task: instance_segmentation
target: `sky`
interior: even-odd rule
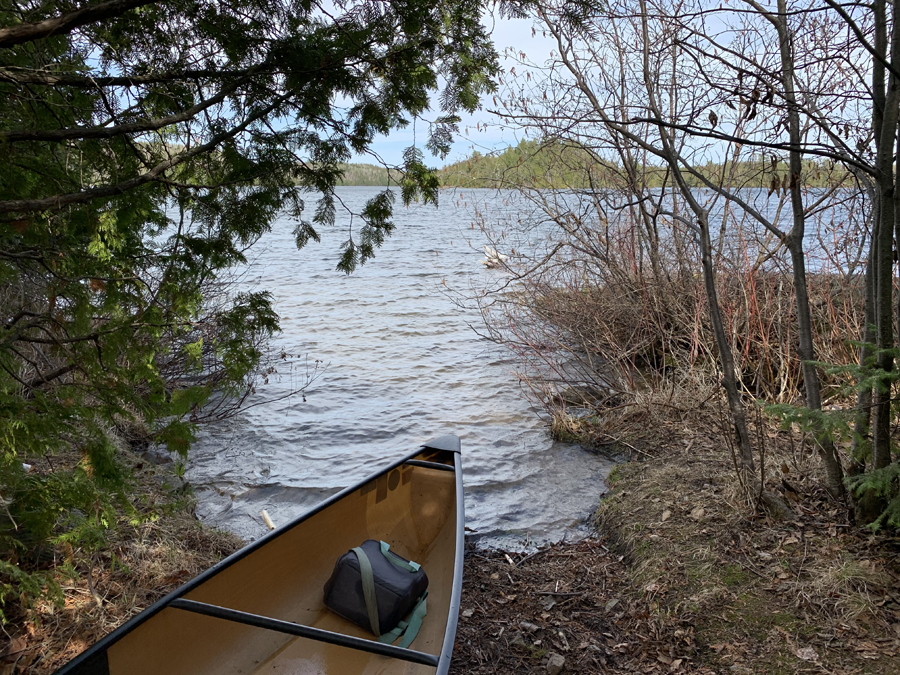
[[[450,154],[444,159],[430,155],[425,147],[428,131],[428,123],[421,120],[417,122],[414,129],[412,124],[404,129],[393,131],[389,136],[378,138],[371,147],[385,162],[392,164],[402,164],[402,151],[414,143],[425,153],[425,162],[428,166],[439,167],[469,157],[474,149],[484,154],[493,150],[500,150],[518,143],[522,136],[512,130],[497,128],[497,118],[483,108],[470,115],[463,115],[459,135],[453,144]],[[491,31],[497,52],[501,55],[501,67],[504,71],[515,64],[512,60],[503,58],[504,49],[514,46],[516,50],[525,52],[531,61],[541,63],[548,58],[555,43],[539,34],[532,36],[532,21],[528,19],[505,19],[495,15],[488,15],[482,20]],[[374,163],[373,157],[363,155],[355,158],[355,162]],[[431,112],[431,117],[440,116],[436,105]]]

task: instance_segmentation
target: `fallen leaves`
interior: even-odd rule
[[[900,583],[900,539],[852,530],[828,498],[804,477],[790,473],[791,486],[797,486],[796,520],[775,523],[734,504],[733,469],[721,453],[705,451],[702,438],[690,454],[676,453],[635,465],[624,465],[613,496],[601,503],[598,520],[616,543],[612,553],[591,542],[553,547],[533,555],[479,552],[467,565],[464,590],[483,606],[515,589],[517,601],[463,618],[451,673],[471,675],[529,675],[546,672],[542,656],[552,652],[566,655],[566,675],[687,674],[747,675],[779,671],[854,675],[892,675],[900,671]],[[776,472],[782,459],[770,458]]]
[[[612,555],[596,542],[587,541],[572,545],[557,545],[544,554],[528,560],[522,555],[511,570],[507,556],[517,557],[514,553],[480,553],[467,559],[464,577],[464,609],[461,613],[455,652],[450,672],[468,675],[550,673],[561,660],[548,658],[555,653],[564,659],[564,667],[558,672],[613,675],[638,672],[660,675],[675,673],[706,673],[711,671],[691,667],[693,650],[692,633],[680,627],[662,631],[644,603],[635,601],[615,592],[625,579],[626,569],[622,556]],[[650,594],[665,593],[664,584],[655,581],[643,587]],[[472,608],[489,605],[492,611],[481,613]]]
[[[819,657],[815,649],[808,647],[798,648],[795,652],[796,656],[801,659],[805,661],[810,661],[814,662],[819,660]]]

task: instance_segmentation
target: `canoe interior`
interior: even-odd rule
[[[329,611],[323,604],[323,588],[339,556],[366,539],[385,540],[397,554],[420,563],[429,577],[428,614],[411,648],[439,657],[448,620],[456,550],[457,514],[455,472],[403,464],[369,482],[306,519],[286,529],[254,551],[206,579],[180,597],[201,602],[373,640],[373,635]],[[434,674],[435,667],[421,665],[172,608],[168,606],[109,646],[107,654],[110,675],[206,674],[229,675],[268,674]],[[454,465],[453,452],[426,450],[414,459]]]

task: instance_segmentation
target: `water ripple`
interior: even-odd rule
[[[302,378],[303,362],[294,363],[298,374],[283,373],[259,389],[252,402],[271,401],[243,412],[238,418],[201,432],[187,474],[199,497],[198,515],[208,522],[254,539],[266,531],[258,513],[265,508],[277,523],[283,523],[433,437],[450,433],[462,438],[467,525],[482,543],[510,546],[583,535],[584,521],[598,502],[610,462],[571,445],[554,443],[521,394],[509,354],[474,333],[481,317],[458,307],[447,297],[447,288],[479,288],[494,272],[481,269],[483,235],[469,226],[474,201],[489,218],[512,208],[493,192],[467,190],[463,201],[445,197],[439,209],[418,205],[396,211],[397,230],[375,259],[349,278],[335,270],[346,221],[322,233],[322,242],[296,251],[289,221],[278,222],[263,242],[244,279],[247,286],[271,291],[284,329],[272,348],[321,360],[327,367],[306,393],[306,403],[298,397],[277,400]],[[376,191],[371,188],[342,188],[339,196],[356,210]]]

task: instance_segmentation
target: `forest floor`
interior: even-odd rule
[[[130,453],[121,459],[132,466],[136,480],[132,487],[132,501],[144,517],[136,524],[134,514],[124,515],[110,532],[109,544],[93,554],[60,548],[50,564],[63,592],[63,605],[47,601],[26,610],[20,607],[5,607],[9,620],[0,633],[0,675],[43,675],[51,673],[130,618],[244,545],[243,541],[235,535],[203,526],[193,514],[194,497],[173,474],[171,464],[156,465]]]
[[[894,674],[900,670],[900,539],[849,526],[846,514],[816,484],[818,458],[807,448],[794,445],[780,432],[767,432],[769,487],[777,486],[796,514],[776,523],[740,500],[731,455],[715,436],[675,428],[655,431],[667,440],[643,446],[639,460],[619,465],[610,476],[610,489],[594,519],[599,533],[595,539],[545,548],[533,554],[469,550],[452,673],[473,675],[535,673],[611,674],[629,673],[764,674],[821,673],[825,675]]]
[[[845,513],[817,485],[817,458],[807,447],[790,443],[781,432],[768,432],[767,482],[791,504],[795,516],[779,522],[760,515],[740,498],[728,449],[714,435],[696,431],[705,425],[692,424],[690,428],[655,426],[656,441],[635,444],[636,460],[619,465],[609,477],[610,490],[596,515],[597,537],[576,543],[555,545],[528,553],[468,549],[456,647],[451,672],[458,675],[685,673],[734,675],[796,673],[835,675],[900,673],[900,538],[852,527]],[[89,557],[68,552],[68,564],[79,574],[61,578],[65,599],[62,607],[45,602],[9,621],[0,640],[0,675],[43,675],[51,672],[118,625],[242,545],[238,537],[200,526],[192,513],[190,495],[181,495],[164,466],[142,471],[144,508],[161,515],[136,526],[123,520],[109,549]]]

